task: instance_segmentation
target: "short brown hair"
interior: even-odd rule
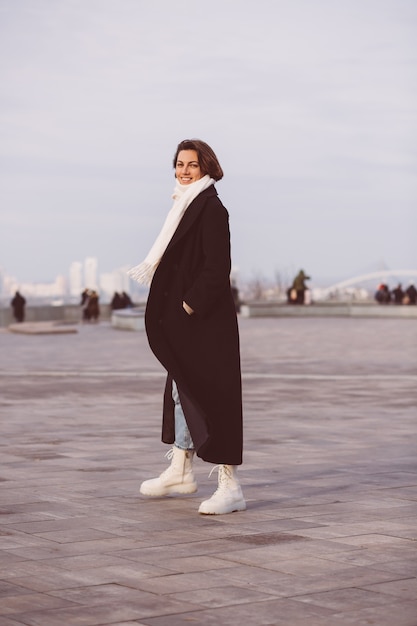
[[[207,174],[216,181],[223,179],[223,171],[215,154],[211,147],[203,141],[198,139],[187,139],[180,142],[177,147],[173,162],[174,169],[175,170],[179,152],[183,150],[196,150],[200,167],[204,175]]]

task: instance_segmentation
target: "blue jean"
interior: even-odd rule
[[[175,381],[172,382],[172,395],[175,405],[174,409],[175,425],[175,446],[181,449],[186,450],[194,449],[194,445],[187,424],[181,404],[177,387]]]

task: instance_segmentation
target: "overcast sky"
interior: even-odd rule
[[[172,159],[178,141],[197,136],[212,145],[226,174],[216,188],[230,214],[233,263],[242,278],[291,274],[302,267],[317,281],[345,278],[386,265],[392,269],[417,269],[417,122],[417,3],[413,0],[198,0],[0,0],[0,148],[1,170],[0,201],[0,267],[20,281],[50,281],[58,274],[67,274],[70,262],[96,255],[101,272],[142,261],[153,242],[170,206],[174,183]]]

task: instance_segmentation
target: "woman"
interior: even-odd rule
[[[176,179],[174,202],[162,229],[144,262],[128,273],[141,283],[150,285],[145,317],[145,324],[150,347],[168,373],[164,396],[163,411],[162,442],[174,445],[167,455],[172,464],[159,476],[143,482],[140,489],[142,495],[161,496],[174,493],[192,493],[198,490],[192,467],[194,452],[204,460],[218,465],[218,488],[211,498],[200,503],[199,514],[222,514],[245,509],[246,505],[237,477],[237,466],[242,463],[242,401],[239,344],[237,320],[230,284],[230,237],[227,212],[217,195],[214,183],[223,177],[223,171],[212,149],[202,140],[185,140],[178,145],[173,162]]]

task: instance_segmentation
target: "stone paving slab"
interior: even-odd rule
[[[77,326],[73,324],[68,324],[55,321],[45,321],[41,322],[26,322],[11,324],[7,327],[10,332],[35,335],[40,334],[61,334],[74,333],[78,332]]]
[[[207,477],[212,465],[196,460],[199,491],[190,496],[147,499],[139,495],[139,482],[163,470],[167,447],[160,443],[160,420],[164,374],[148,348],[145,334],[113,329],[110,324],[80,325],[74,334],[29,335],[0,332],[0,626],[97,626],[101,625],[138,626],[228,625],[263,626],[343,626],[348,625],[417,626],[417,327],[414,320],[314,318],[240,319],[245,419],[245,451],[240,476],[248,506],[247,511],[223,516],[198,516],[198,504],[215,490],[215,479]]]

